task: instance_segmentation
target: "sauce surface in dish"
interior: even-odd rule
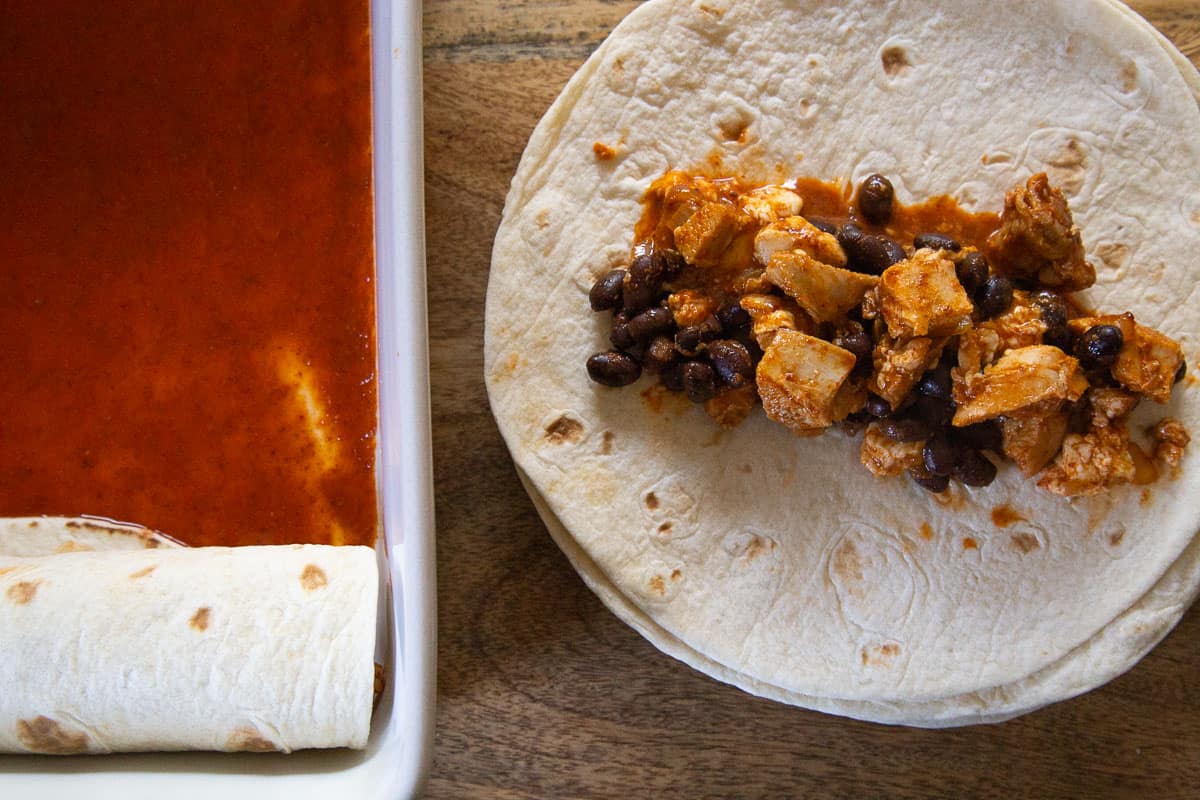
[[[369,20],[366,0],[299,0],[280,5],[217,0],[194,5],[13,0],[0,25],[0,279],[0,516],[92,514],[135,521],[195,545],[298,543],[373,544],[378,524],[374,463],[376,417]]]

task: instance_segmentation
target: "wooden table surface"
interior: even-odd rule
[[[487,406],[482,363],[483,309],[491,247],[509,182],[532,128],[574,71],[636,2],[625,0],[428,0],[424,5],[424,73],[427,233],[438,548],[439,646],[437,736],[427,795],[440,798],[921,796],[1038,797],[1200,797],[1200,610],[1193,609],[1170,636],[1133,671],[1095,692],[1001,725],[942,731],[892,728],[827,716],[761,700],[714,681],[663,655],[605,609],[584,585],[547,534],[522,489]],[[1151,0],[1134,6],[1196,62],[1200,62],[1200,1]]]

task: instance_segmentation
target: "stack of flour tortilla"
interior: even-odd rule
[[[70,754],[189,749],[265,752],[366,745],[373,702],[378,575],[375,554],[370,548],[308,545],[189,549],[148,530],[87,519],[31,518],[0,521],[0,752]]]
[[[612,391],[587,380],[586,357],[606,348],[604,320],[589,311],[587,291],[601,273],[627,264],[644,191],[669,168],[735,175],[770,184],[803,175],[855,185],[870,172],[888,175],[903,203],[949,193],[967,210],[999,211],[1006,190],[1042,170],[1066,193],[1099,280],[1082,298],[1098,309],[1125,311],[1180,341],[1192,364],[1199,363],[1192,263],[1200,245],[1200,78],[1185,58],[1133,12],[1113,2],[824,3],[651,0],[632,13],[577,73],[534,131],[511,187],[495,245],[487,300],[485,372],[494,414],[533,500],[555,539],[605,604],[659,648],[716,678],[784,702],[867,720],[932,727],[999,721],[1094,688],[1130,668],[1175,625],[1200,587],[1199,471],[1193,452],[1172,479],[1072,500],[1046,494],[1010,467],[987,488],[957,490],[946,503],[904,480],[876,480],[858,465],[857,440],[833,434],[795,439],[758,413],[735,430],[720,431],[700,409],[655,410],[636,390]],[[1190,384],[1165,407],[1145,403],[1138,425],[1169,415],[1200,431],[1200,404]],[[1001,527],[991,517],[1000,506],[1013,512]]]

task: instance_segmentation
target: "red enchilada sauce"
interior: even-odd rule
[[[0,464],[0,516],[96,514],[152,526],[194,545],[323,542],[373,544],[377,519],[374,468],[376,413],[368,11],[366,0],[316,0],[263,4],[216,0],[194,4],[12,0],[0,21]]]

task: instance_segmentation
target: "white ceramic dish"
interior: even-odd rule
[[[432,746],[435,661],[434,531],[428,373],[424,246],[420,4],[413,0],[372,0],[376,241],[380,415],[378,471],[382,494],[384,542],[379,549],[382,574],[392,590],[381,612],[380,641],[388,669],[388,686],[373,717],[371,740],[366,751],[306,751],[288,755],[189,753],[69,757],[0,756],[0,798],[153,800],[305,798],[406,798],[419,793]]]

